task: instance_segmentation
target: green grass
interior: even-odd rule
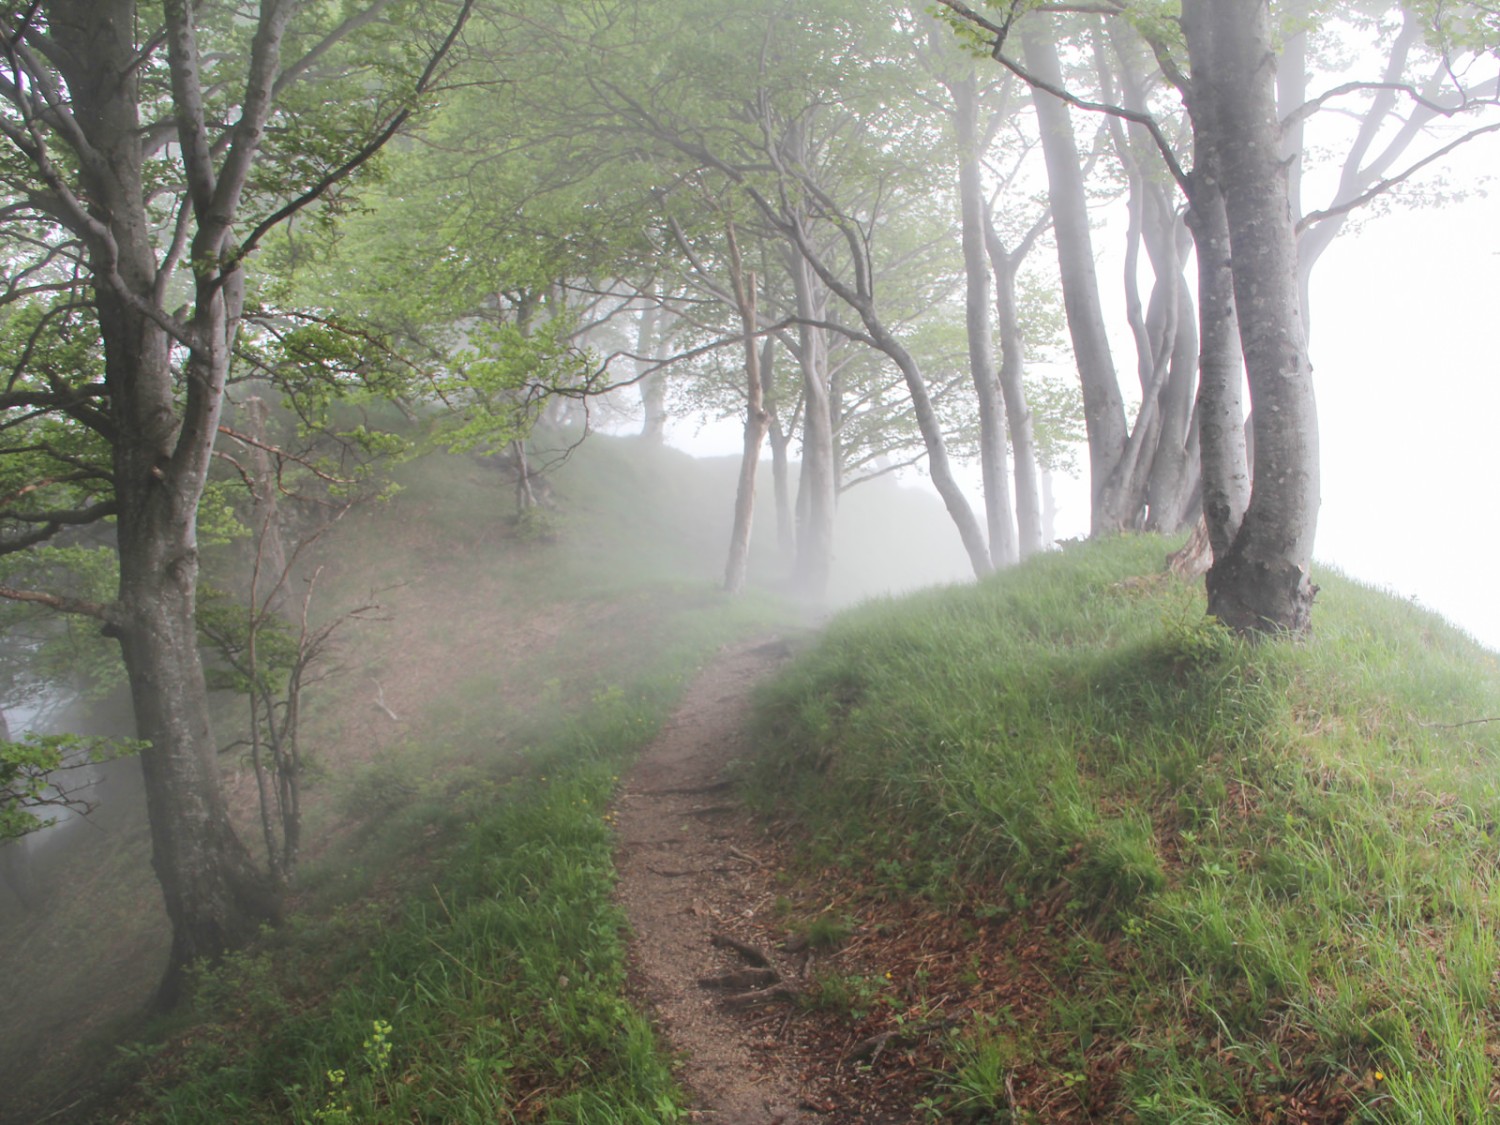
[[[1046,1019],[1002,1043],[1004,1056],[1060,1099],[1106,1079],[1114,1115],[1153,1122],[1246,1120],[1309,1083],[1361,1121],[1497,1121],[1496,908],[1500,901],[1500,724],[1472,721],[1500,715],[1497,660],[1431,614],[1323,572],[1313,634],[1305,643],[1244,644],[1201,616],[1201,591],[1155,576],[1167,545],[1140,537],[1071,548],[980,585],[867,606],[845,615],[760,698],[762,759],[753,767],[752,795],[763,808],[800,825],[810,866],[844,868],[886,897],[919,896],[1001,922],[1061,897],[1063,924],[1049,956],[1065,970]],[[981,1029],[954,1046],[947,1107],[990,1105],[998,1040]]]
[[[647,1021],[624,998],[623,920],[610,900],[613,877],[609,804],[618,771],[664,716],[666,693],[615,690],[596,697],[584,713],[525,754],[524,768],[499,781],[475,781],[450,798],[442,818],[386,825],[386,833],[440,837],[432,853],[407,856],[424,874],[386,893],[349,897],[344,908],[302,915],[253,950],[204,975],[193,1011],[176,1018],[165,1051],[137,1050],[136,1061],[161,1060],[163,1073],[138,1080],[143,1102],[131,1119],[167,1122],[250,1121],[667,1122],[679,1119],[679,1096]],[[315,890],[347,872],[341,860],[337,870],[309,875]]]

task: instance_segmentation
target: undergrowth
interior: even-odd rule
[[[491,785],[475,784],[457,798],[448,815],[457,828],[439,861],[437,881],[394,906],[377,897],[322,919],[301,918],[253,954],[232,960],[203,981],[189,1039],[167,1038],[175,1051],[167,1082],[150,1091],[150,1120],[209,1121],[232,1105],[241,1121],[509,1121],[513,1119],[648,1121],[676,1119],[676,1096],[646,1024],[624,1001],[620,919],[610,903],[611,847],[607,808],[618,764],[647,731],[649,712],[620,696],[531,756],[525,773]],[[247,1044],[245,1031],[260,1009],[265,1023]],[[379,1051],[370,1037],[383,1028]]]
[[[929,1106],[944,1119],[994,1112],[996,1120],[1064,1120],[1069,1112],[1146,1123],[1257,1121],[1300,1102],[1335,1120],[1477,1122],[1496,1119],[1497,864],[1500,860],[1500,721],[1500,677],[1495,658],[1430,613],[1325,573],[1311,638],[1246,644],[1201,615],[1201,591],[1161,575],[1162,541],[1130,538],[1069,548],[980,585],[870,605],[844,616],[759,699],[761,757],[750,779],[753,801],[798,829],[808,870],[843,872],[872,899],[933,901],[1024,949],[1050,1001],[1003,1031],[1016,1000],[1003,984],[968,990]]]
[[[681,1118],[680,1097],[648,1022],[626,999],[622,917],[610,898],[614,880],[611,800],[620,770],[656,732],[702,639],[687,630],[691,643],[678,646],[636,683],[599,690],[575,716],[557,725],[533,724],[527,744],[504,771],[470,773],[437,793],[414,787],[404,808],[372,806],[380,822],[361,846],[374,874],[337,855],[306,873],[307,907],[255,947],[200,975],[194,1006],[123,1055],[122,1075],[135,1089],[122,1120],[173,1122],[403,1122],[671,1122]]]

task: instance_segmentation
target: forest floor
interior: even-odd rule
[[[650,1008],[678,1061],[678,1076],[694,1098],[693,1120],[720,1125],[793,1125],[797,1123],[913,1122],[922,1116],[916,1105],[925,1076],[912,1066],[872,1067],[870,1058],[895,1037],[871,1043],[862,1029],[868,997],[829,987],[830,982],[871,979],[853,971],[860,944],[876,935],[848,930],[842,915],[809,920],[798,904],[811,889],[788,876],[785,848],[735,797],[735,768],[752,752],[746,727],[753,690],[789,656],[788,644],[774,638],[727,649],[691,683],[679,708],[624,782],[616,803],[618,900],[630,919],[632,979],[637,998]]]

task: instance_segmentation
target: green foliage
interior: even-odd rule
[[[527,437],[544,400],[545,387],[571,387],[589,380],[593,367],[589,357],[571,345],[568,321],[557,317],[533,329],[517,324],[483,325],[473,332],[467,345],[453,354],[448,369],[432,382],[435,393],[456,409],[453,423],[443,429],[438,439],[453,452],[503,448],[509,442]]]
[[[34,704],[53,692],[76,692],[88,699],[102,698],[125,680],[118,643],[103,636],[96,618],[61,614],[35,603],[0,599],[0,690],[0,704],[8,708]],[[118,583],[116,554],[110,547],[41,545],[22,552],[0,556],[0,585],[30,591],[40,590],[64,598],[101,606],[111,603]]]
[[[751,774],[759,801],[801,825],[812,862],[845,864],[885,893],[972,906],[972,883],[1022,919],[1037,901],[1061,902],[1072,935],[1050,952],[1059,972],[1052,1010],[1026,1025],[1035,1042],[1084,1044],[1075,1054],[1049,1048],[1044,1069],[1060,1097],[1086,1089],[1094,1056],[1121,1059],[1120,1112],[1159,1122],[1244,1120],[1279,1092],[1326,1075],[1374,1120],[1483,1120],[1500,1030],[1492,1015],[1493,825],[1500,822],[1500,730],[1470,720],[1500,713],[1500,679],[1494,659],[1430,614],[1320,572],[1320,629],[1303,644],[1245,644],[1202,615],[1200,591],[1157,572],[1167,543],[1132,537],[1052,554],[980,585],[849,612],[761,698],[760,741],[766,752]],[[980,1038],[956,1043],[941,1105],[991,1112],[1000,1075],[996,1044]],[[1216,1055],[1209,1041],[1235,1045]]]
[[[28,732],[21,740],[0,741],[0,842],[20,837],[55,822],[55,817],[47,815],[48,810],[62,809],[83,813],[90,811],[93,804],[85,797],[69,790],[69,770],[139,752],[143,744],[135,740],[89,737],[70,734],[42,735]]]

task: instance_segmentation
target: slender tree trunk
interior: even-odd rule
[[[1230,262],[1229,235],[1222,193],[1213,168],[1212,153],[1199,143],[1188,220],[1197,246],[1200,338],[1199,386],[1197,412],[1202,479],[1202,505],[1209,546],[1214,558],[1226,557],[1249,503],[1250,483],[1242,395],[1244,371]]]
[[[1039,89],[1033,93],[1048,178],[1065,309],[1081,382],[1089,449],[1091,488],[1091,534],[1098,535],[1121,530],[1129,521],[1129,514],[1119,510],[1117,469],[1127,441],[1126,417],[1105,327],[1094,262],[1086,194],[1078,151],[1067,104]],[[1036,76],[1058,87],[1064,85],[1054,40],[1035,19],[1021,20],[1020,27],[1026,64]]]
[[[1275,102],[1275,58],[1267,4],[1234,0],[1188,0],[1182,17],[1192,65],[1193,99],[1209,103],[1215,130],[1209,139],[1224,195],[1237,312],[1252,401],[1255,457],[1250,503],[1225,556],[1216,556],[1207,578],[1209,612],[1240,632],[1303,632],[1308,626],[1314,592],[1308,574],[1320,500],[1316,408],[1302,322],[1296,239]]]
[[[1013,564],[1019,557],[1007,462],[1005,405],[997,375],[991,329],[990,272],[985,246],[985,206],[980,166],[977,81],[972,72],[948,84],[955,103],[954,123],[959,157],[958,173],[961,219],[961,238],[966,280],[966,327],[971,376],[975,389],[978,412],[981,473],[988,529],[990,562],[997,569]]]
[[[802,595],[818,601],[826,596],[833,555],[833,529],[837,497],[832,408],[827,368],[827,343],[822,329],[805,322],[800,326],[799,359],[802,375],[804,401],[801,482],[799,494],[797,547],[793,583]],[[807,261],[793,250],[790,266],[795,287],[798,315],[805,321],[826,320],[826,293]]]
[[[1044,533],[1040,496],[1038,460],[1031,413],[1024,385],[1026,357],[1016,285],[1020,254],[1006,250],[987,215],[986,220],[986,247],[995,281],[995,299],[1001,358],[999,376],[1013,456],[1019,555],[1024,559],[1044,549],[1048,541]]]
[[[1179,285],[1175,293],[1179,308],[1167,380],[1161,392],[1162,429],[1146,490],[1147,530],[1168,534],[1174,533],[1183,527],[1197,485],[1200,463],[1193,408],[1195,387],[1198,381],[1199,335],[1196,325],[1196,311],[1186,285]]]
[[[636,356],[636,367],[639,380],[637,384],[643,407],[642,437],[653,444],[663,444],[665,428],[668,418],[666,405],[667,377],[664,371],[659,370],[646,374],[640,373],[652,366],[659,353],[659,328],[662,315],[654,287],[649,287],[644,294],[648,302],[640,314],[637,327]]]
[[[279,514],[278,483],[266,448],[268,428],[268,405],[256,395],[243,402],[247,436],[253,440],[247,452],[251,470],[253,507],[256,532],[256,583],[251,592],[252,602],[262,599],[265,610],[273,614],[280,613],[285,600],[288,567]]]
[[[914,358],[870,311],[861,310],[866,328],[879,348],[896,362],[906,381],[914,412],[927,451],[929,475],[959,533],[977,578],[983,578],[993,570],[987,541],[952,472],[937,416],[926,387],[926,382]]]
[[[768,417],[767,439],[771,449],[773,491],[776,520],[778,553],[788,562],[795,557],[795,517],[790,494],[788,449],[791,437],[783,427],[776,388],[774,369],[776,346],[775,337],[767,337],[761,356],[762,393]]]
[[[757,326],[756,278],[754,272],[742,279],[732,229],[729,236],[734,266],[734,284],[744,338],[747,406],[741,462],[725,579],[725,591],[731,594],[741,593],[745,584],[753,522],[756,486],[761,447],[768,427],[769,418],[764,406],[764,390],[760,365],[760,346],[755,334]]]

